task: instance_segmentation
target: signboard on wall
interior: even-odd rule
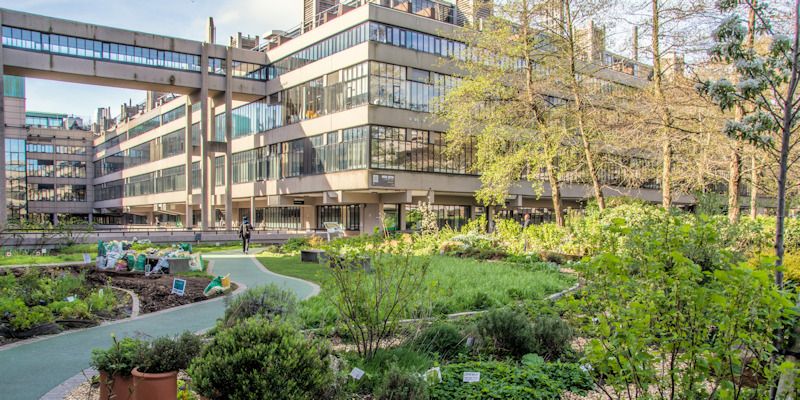
[[[384,187],[395,187],[395,175],[385,174],[372,174],[371,181],[371,186]]]

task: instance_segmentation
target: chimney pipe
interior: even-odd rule
[[[638,62],[639,61],[638,40],[638,26],[634,26],[633,28],[632,45],[633,59]]]
[[[215,43],[216,39],[216,26],[215,28],[213,17],[209,17],[207,27],[207,35],[206,42],[209,43]]]

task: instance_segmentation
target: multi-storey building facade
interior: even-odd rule
[[[133,118],[126,117],[93,139],[90,199],[97,222],[105,224],[151,224],[208,227],[232,227],[247,215],[258,229],[306,230],[322,228],[325,222],[338,222],[351,231],[373,232],[384,215],[398,229],[411,228],[415,221],[414,210],[420,200],[432,204],[442,224],[457,226],[477,215],[532,213],[535,219],[549,219],[548,187],[541,198],[525,183],[513,189],[505,207],[484,207],[473,198],[481,183],[470,167],[474,156],[471,146],[466,146],[454,157],[445,156],[447,127],[431,115],[436,99],[456,84],[455,70],[441,59],[462,56],[465,45],[448,38],[465,23],[473,24],[489,10],[482,1],[460,1],[456,4],[429,0],[340,1],[304,20],[302,28],[288,32],[274,31],[250,51],[266,54],[267,64],[243,67],[227,58],[208,58],[208,73],[225,75],[230,89],[232,71],[239,71],[240,80],[263,82],[265,96],[233,99],[228,92],[210,95],[208,103],[198,91],[149,107]],[[652,72],[651,67],[605,51],[602,41],[593,36],[592,62],[613,64],[597,73],[597,81],[641,87]],[[621,172],[607,169],[601,172],[611,195],[625,194],[656,202],[661,200],[656,181],[635,188],[617,187]],[[579,176],[568,178],[562,189],[566,207],[580,208],[592,192]],[[157,52],[137,54],[135,48],[120,63],[169,62]],[[17,32],[3,24],[3,46],[37,46],[14,40]],[[113,57],[126,51],[113,49],[117,45],[98,42],[95,53],[105,58],[106,44]],[[205,63],[203,56],[195,60],[191,55],[173,68]],[[304,9],[318,10],[324,2],[305,0]],[[682,196],[676,201],[688,203],[692,198]]]
[[[6,207],[10,220],[23,220],[57,223],[66,219],[77,219],[88,222],[92,222],[92,172],[87,167],[92,162],[93,134],[83,126],[82,120],[68,115],[25,111],[25,86],[22,77],[5,76],[4,97],[6,112],[5,164],[6,172]]]

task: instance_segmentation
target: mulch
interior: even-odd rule
[[[109,282],[113,286],[130,290],[138,295],[140,302],[140,312],[143,314],[210,299],[202,293],[206,286],[210,283],[211,279],[200,277],[178,277],[187,281],[184,296],[171,293],[174,277],[170,275],[159,275],[145,276],[140,274],[98,271],[93,270],[87,276],[87,281],[100,285]]]

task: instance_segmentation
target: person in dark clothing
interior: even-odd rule
[[[241,225],[239,231],[239,236],[243,242],[243,253],[248,255],[251,235],[251,232],[253,229],[252,225],[249,222],[248,217],[244,217]]]

